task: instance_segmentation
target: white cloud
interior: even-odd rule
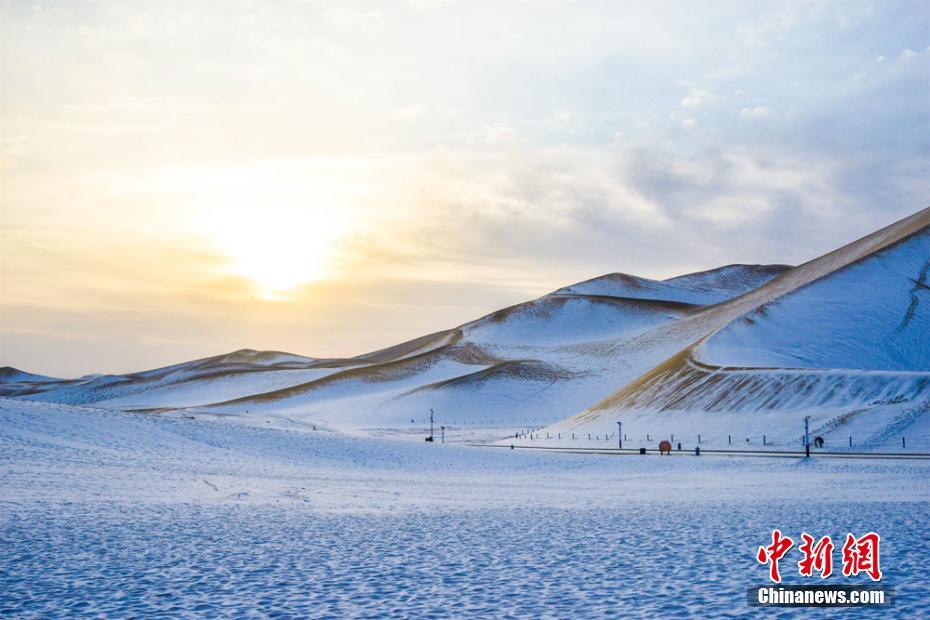
[[[742,108],[739,114],[740,119],[750,121],[763,119],[771,115],[772,112],[770,108],[766,106],[757,106],[753,107]]]
[[[706,105],[712,102],[714,98],[712,94],[705,90],[697,89],[691,89],[688,95],[682,99],[680,105],[683,107],[698,107]]]
[[[681,123],[682,127],[689,128],[693,128],[697,126],[697,121],[693,118],[688,118],[682,119]]]
[[[916,52],[910,49],[903,49],[900,54],[900,58],[903,60],[908,60],[917,56]]]

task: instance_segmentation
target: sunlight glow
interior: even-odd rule
[[[266,300],[285,300],[289,291],[299,284],[325,277],[335,235],[333,230],[308,210],[284,214],[271,209],[255,214],[240,210],[217,222],[213,234],[217,249],[230,258],[230,270],[253,281],[257,285],[260,297]]]
[[[297,285],[328,277],[334,253],[334,246],[345,232],[350,199],[342,186],[334,180],[323,181],[309,177],[251,172],[244,175],[240,171],[232,170],[201,178],[201,189],[210,194],[206,199],[216,206],[207,209],[200,218],[197,227],[209,240],[215,251],[228,258],[228,271],[253,281],[262,300],[283,301]]]

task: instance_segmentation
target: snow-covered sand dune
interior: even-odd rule
[[[720,282],[714,285],[714,271],[694,275],[695,282],[680,285],[637,279],[641,286],[636,290],[602,287],[598,293],[564,290],[493,313],[462,326],[354,358],[322,360],[271,352],[242,351],[140,373],[70,381],[0,383],[0,393],[36,400],[131,410],[186,410],[193,415],[234,415],[246,421],[267,415],[314,424],[333,424],[346,428],[383,427],[421,418],[429,408],[439,411],[443,421],[460,424],[494,420],[497,425],[551,422],[568,416],[610,394],[624,378],[632,378],[663,358],[665,349],[645,345],[636,355],[616,355],[617,348],[660,326],[681,320],[698,310],[697,299],[713,301],[742,292],[749,282],[763,281],[784,270],[782,266],[743,265],[721,268]],[[607,285],[617,279],[608,275]],[[590,282],[577,285],[584,290]]]
[[[930,259],[930,213],[930,208],[794,269],[783,265],[732,265],[660,281],[616,273],[570,285],[538,299],[506,308],[460,326],[350,359],[316,359],[278,352],[241,351],[140,373],[62,381],[6,369],[0,376],[0,394],[34,400],[129,410],[161,411],[262,424],[323,426],[347,429],[408,428],[423,421],[431,408],[439,425],[550,426],[550,432],[608,433],[623,418],[642,427],[644,437],[666,432],[767,436],[788,444],[797,436],[797,420],[811,414],[822,433],[834,433],[833,445],[854,426],[859,447],[878,447],[901,440],[894,433],[911,424],[923,425],[930,381],[930,309],[928,282]]]
[[[592,430],[608,433],[617,421],[626,422],[629,429],[649,429],[651,437],[711,435],[718,438],[749,437],[796,445],[803,417],[811,415],[815,431],[837,445],[855,433],[858,448],[899,445],[904,434],[911,434],[911,448],[930,449],[927,419],[930,413],[930,289],[927,285],[930,262],[930,208],[824,256],[785,272],[750,292],[644,334],[641,339],[689,341],[669,357],[595,405],[549,429],[554,434]]]

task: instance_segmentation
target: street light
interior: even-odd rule
[[[810,457],[810,451],[809,428],[809,420],[811,416],[805,416],[804,421],[805,426],[804,439],[806,459]]]
[[[622,450],[622,423],[621,421],[617,421],[618,427],[618,450]]]

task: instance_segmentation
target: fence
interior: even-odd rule
[[[736,436],[732,434],[722,435],[706,435],[702,433],[678,434],[674,433],[660,434],[645,433],[632,435],[623,432],[622,443],[628,447],[656,447],[660,441],[668,440],[676,451],[692,450],[696,447],[716,447],[728,449],[750,449],[755,451],[759,448],[805,448],[804,435],[794,438],[774,437],[767,433],[754,437]],[[514,432],[511,439],[531,441],[567,441],[585,445],[600,442],[618,442],[618,431],[606,432],[551,432],[538,427],[531,427]],[[841,437],[829,436],[829,443],[825,438],[812,434],[810,437],[811,447],[815,449],[843,450],[850,451],[874,448],[879,445],[886,446],[894,444],[904,450],[908,450],[908,439],[906,435],[881,441],[867,438],[858,443],[851,434]],[[930,448],[930,438],[924,438],[925,448]],[[912,450],[921,447],[911,442]]]

